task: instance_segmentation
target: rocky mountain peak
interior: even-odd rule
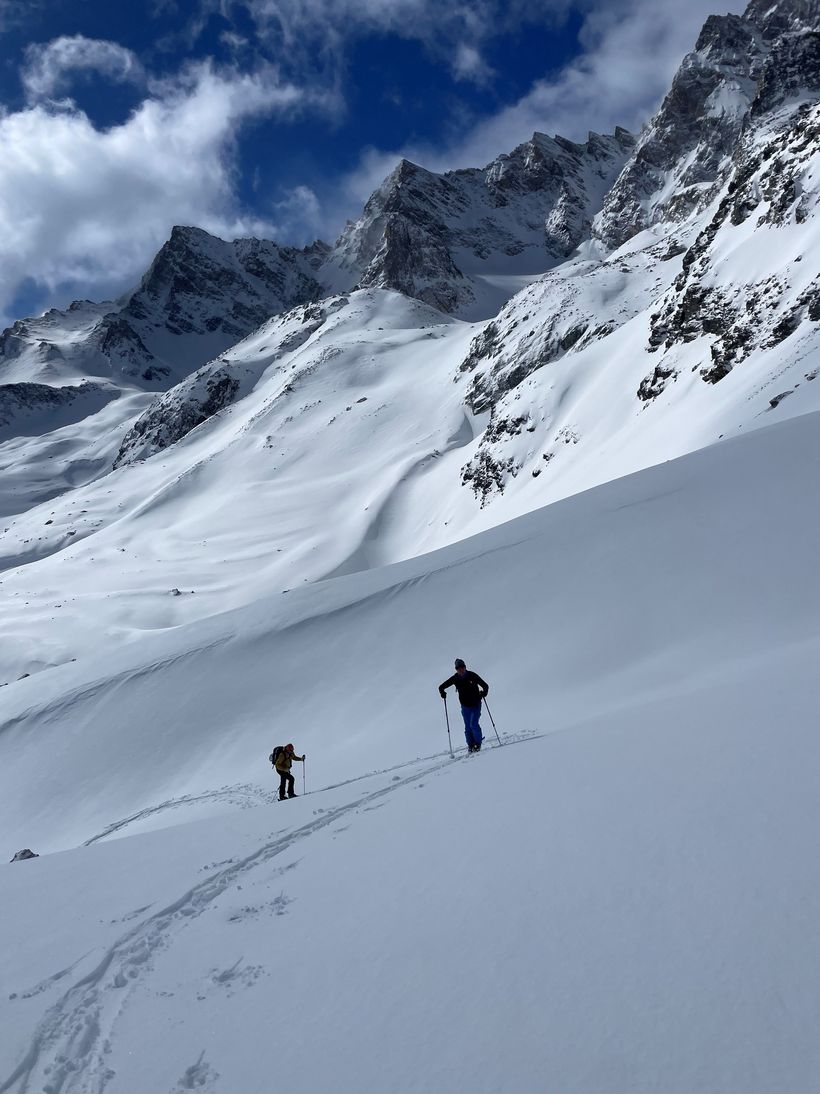
[[[772,41],[786,33],[820,31],[820,0],[750,0],[743,18],[759,29],[766,40]]]
[[[331,249],[319,240],[304,251],[253,238],[225,242],[194,226],[175,226],[149,267],[136,290],[117,301],[100,304],[75,300],[65,312],[54,309],[37,318],[20,320],[0,336],[0,357],[4,381],[41,381],[52,386],[101,379],[114,385],[162,390],[173,385],[261,325],[270,316],[322,296],[325,290],[315,276]]]
[[[815,87],[820,80],[817,33],[820,26],[820,0],[752,0],[744,15],[710,16],[703,26],[694,51],[685,57],[663,102],[637,144],[637,149],[609,194],[592,232],[609,249],[614,249],[646,227],[663,220],[680,220],[708,205],[728,172],[732,155],[748,118],[769,110],[805,86]]]
[[[442,310],[473,319],[494,313],[506,298],[500,277],[509,279],[509,296],[521,283],[520,278],[540,274],[568,255],[589,232],[591,219],[633,147],[635,139],[622,127],[609,136],[592,133],[584,144],[537,132],[527,141],[482,168],[461,169],[439,174],[403,158],[366,203],[361,219],[347,225],[334,250],[332,261],[358,278],[361,286],[392,288],[418,298]],[[488,293],[486,278],[493,278],[494,290]]]

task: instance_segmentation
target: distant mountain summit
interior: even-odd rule
[[[586,143],[580,144],[536,132],[530,140],[480,169],[468,169],[436,174],[403,159],[366,203],[361,219],[347,227],[333,250],[333,261],[358,275],[360,286],[390,288],[415,297],[446,312],[470,318],[488,318],[529,277],[540,274],[566,258],[589,233],[592,219],[635,144],[634,136],[619,127],[613,135],[590,134]]]
[[[618,128],[612,136],[591,135],[583,145],[539,134],[483,168],[436,174],[403,159],[368,201],[358,222],[349,224],[333,248],[320,240],[301,250],[254,238],[226,242],[196,227],[176,226],[134,291],[112,302],[76,301],[65,311],[53,309],[39,317],[19,320],[0,335],[0,429],[6,436],[42,423],[53,409],[77,418],[123,390],[166,391],[247,336],[271,317],[356,286],[394,289],[461,318],[488,318],[526,283],[564,259],[589,234],[592,219],[635,143],[628,131]]]
[[[19,320],[0,335],[0,378],[54,383],[92,378],[157,390],[167,388],[253,330],[269,316],[322,295],[322,287],[313,274],[327,254],[323,244],[299,250],[252,238],[225,242],[196,227],[175,227],[136,289],[115,302],[99,304],[78,300],[65,312],[54,309],[39,318]]]

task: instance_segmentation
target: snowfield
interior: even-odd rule
[[[7,851],[93,845],[0,869],[5,939],[0,1091],[257,1091],[281,1083],[294,1090],[440,1091],[810,1091],[819,1072],[820,960],[814,941],[820,889],[812,864],[818,815],[817,660],[820,650],[819,520],[810,498],[820,463],[820,417],[808,414],[589,491],[419,559],[319,582],[126,645],[11,686],[3,696],[2,830]],[[450,760],[438,685],[458,653],[490,680],[492,711],[505,744],[499,749],[487,720],[482,755]],[[275,805],[266,752],[284,738],[307,752],[308,797]],[[461,745],[458,711],[449,702],[454,744]]]

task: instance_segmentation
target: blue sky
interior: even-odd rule
[[[402,154],[437,170],[483,164],[527,138],[535,128],[583,139],[588,129],[637,128],[653,111],[713,3],[703,0],[635,0],[450,0],[137,0],[123,5],[106,0],[0,0],[0,139],[5,161],[0,186],[0,317],[7,320],[81,295],[101,299],[133,285],[175,223],[194,223],[225,237],[254,233],[298,245],[318,236],[332,240]]]

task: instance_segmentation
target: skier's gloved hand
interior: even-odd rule
[[[440,692],[440,697],[444,700],[446,700],[446,693],[441,691]]]

